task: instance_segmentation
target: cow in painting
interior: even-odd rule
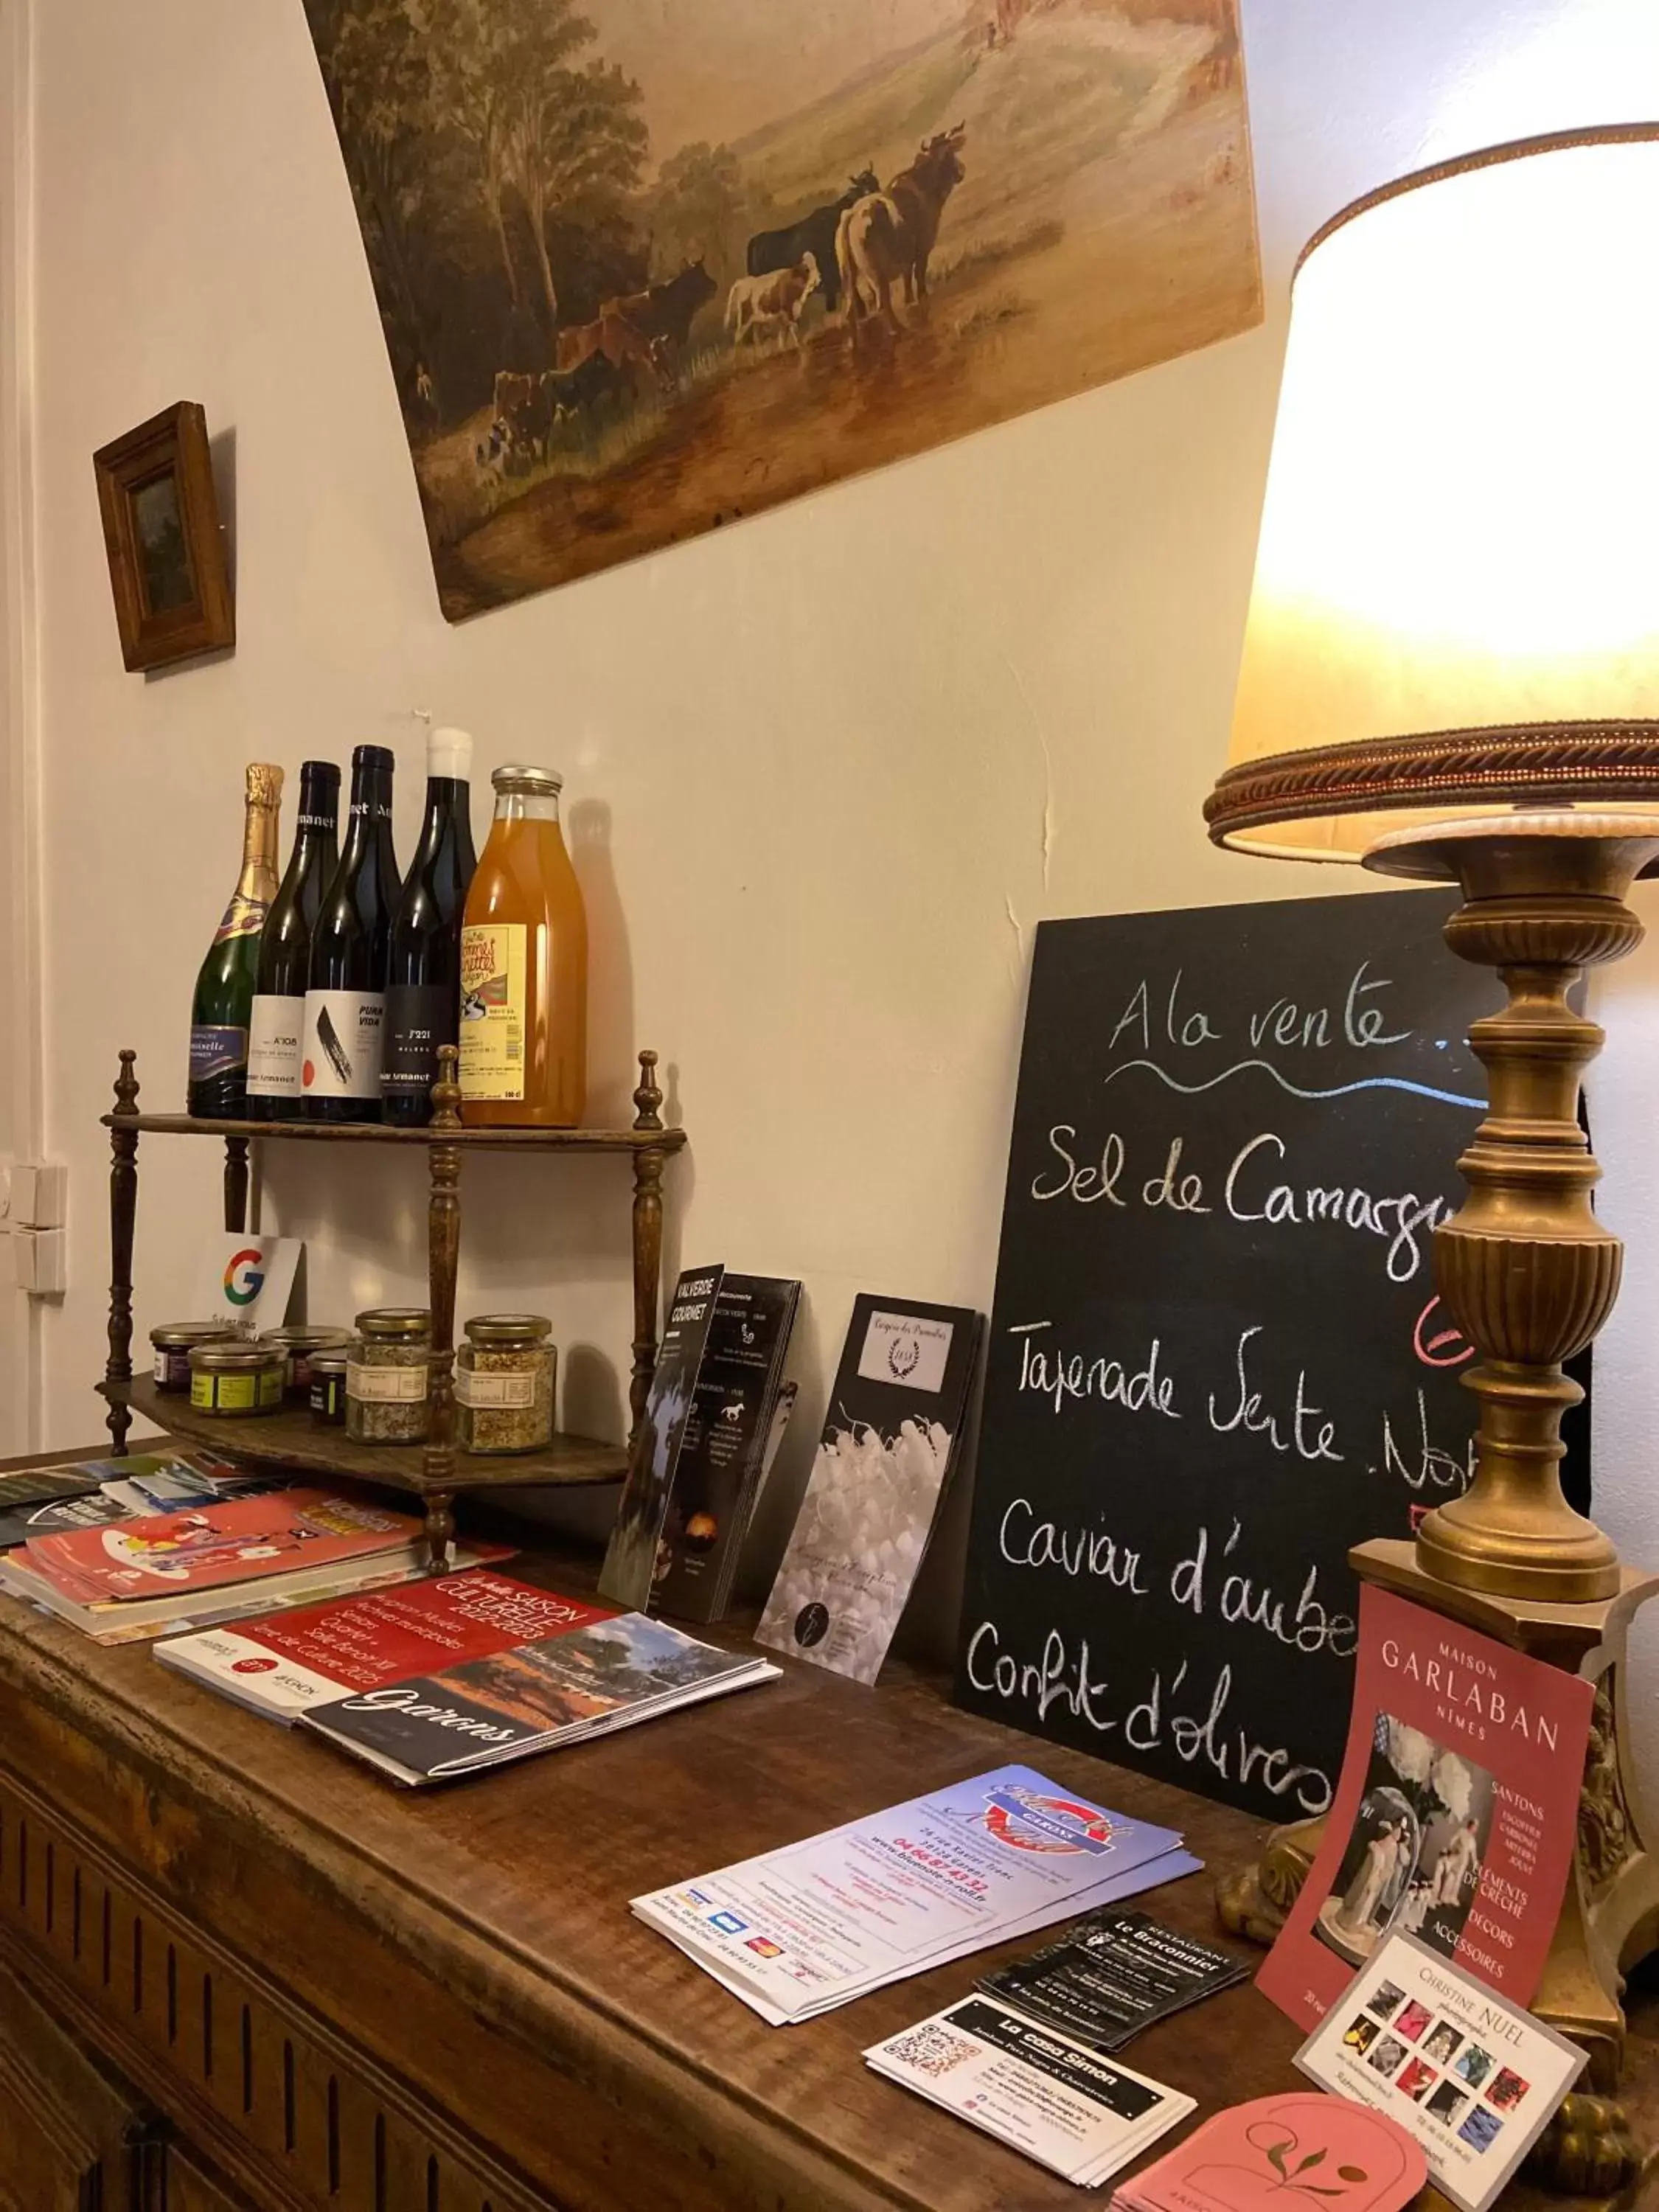
[[[892,179],[885,191],[861,199],[841,216],[836,240],[836,253],[849,328],[855,345],[860,323],[870,314],[878,315],[896,331],[898,325],[892,305],[892,286],[902,283],[907,306],[926,299],[927,267],[946,199],[965,174],[960,156],[965,124],[926,140],[913,163]]]
[[[805,255],[811,253],[817,268],[826,310],[833,313],[838,307],[841,286],[836,250],[838,227],[844,213],[860,200],[880,191],[879,180],[873,170],[867,167],[850,180],[848,187],[835,200],[818,206],[796,222],[779,228],[757,232],[749,240],[746,253],[746,272],[752,277],[776,273],[797,265]]]
[[[776,331],[781,343],[791,337],[798,348],[800,343],[799,325],[809,299],[820,287],[820,273],[814,256],[809,252],[788,270],[764,276],[735,279],[728,294],[725,321],[735,349],[747,337],[754,343],[769,332]]]

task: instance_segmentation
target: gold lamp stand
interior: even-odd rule
[[[1625,898],[1635,877],[1659,855],[1659,818],[1548,808],[1393,832],[1366,853],[1366,865],[1384,872],[1460,883],[1464,902],[1445,926],[1458,956],[1496,969],[1509,996],[1504,1010],[1474,1024],[1469,1042],[1489,1073],[1490,1109],[1459,1165],[1469,1185],[1467,1203],[1434,1233],[1434,1274],[1443,1301],[1480,1358],[1463,1379],[1479,1400],[1476,1475],[1466,1495],[1429,1513],[1412,1542],[1371,1541],[1350,1554],[1360,1577],[1594,1683],[1596,1691],[1572,1868],[1534,2012],[1588,2050],[1587,2094],[1569,2098],[1533,2157],[1535,2178],[1571,2192],[1606,2194],[1630,2182],[1641,2163],[1617,2096],[1624,2056],[1623,1975],[1659,1942],[1659,1828],[1645,1814],[1632,1767],[1623,1685],[1628,1622],[1659,1587],[1659,1576],[1621,1565],[1610,1539],[1568,1505],[1559,1484],[1561,1415],[1583,1395],[1561,1364],[1594,1340],[1618,1295],[1623,1245],[1595,1219],[1589,1198],[1600,1173],[1577,1118],[1580,1081],[1604,1034],[1568,1003],[1584,969],[1624,957],[1644,934]],[[1322,1820],[1273,1831],[1259,1860],[1218,1884],[1218,1914],[1231,1932],[1266,1943],[1276,1936],[1323,1838]]]

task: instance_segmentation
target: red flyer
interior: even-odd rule
[[[1257,1978],[1263,1993],[1303,2026],[1315,2027],[1388,1935],[1405,1933],[1522,2007],[1536,1993],[1571,1866],[1594,1695],[1591,1683],[1367,1584],[1361,1590],[1358,1647],[1351,1723],[1341,1774],[1321,1850],[1283,1930]]]
[[[164,1664],[257,1711],[289,1725],[313,1705],[423,1675],[548,1638],[611,1616],[613,1608],[570,1598],[480,1568],[340,1599],[170,1639],[156,1646],[155,1655]]]
[[[402,1550],[419,1540],[422,1523],[416,1517],[322,1490],[296,1488],[31,1539],[25,1547],[27,1561],[65,1595],[84,1605],[155,1598],[323,1567]]]

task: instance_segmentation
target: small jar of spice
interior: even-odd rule
[[[347,1370],[346,1431],[350,1440],[369,1443],[410,1443],[423,1442],[428,1431],[431,1319],[428,1310],[412,1309],[368,1310],[356,1316],[357,1335],[350,1345]]]
[[[289,1398],[302,1403],[309,1401],[312,1354],[323,1350],[343,1350],[350,1342],[350,1331],[325,1324],[283,1327],[263,1333],[258,1340],[261,1345],[283,1351],[288,1362],[287,1390]]]
[[[196,1344],[237,1340],[234,1332],[222,1322],[198,1322],[161,1325],[151,1329],[150,1337],[154,1354],[153,1374],[155,1383],[161,1390],[185,1392],[191,1388],[189,1352]]]
[[[347,1377],[349,1338],[339,1348],[317,1350],[308,1357],[308,1402],[314,1419],[323,1425],[344,1425],[347,1407]]]
[[[528,1452],[544,1448],[552,1437],[555,1351],[548,1340],[551,1323],[546,1317],[528,1314],[481,1316],[465,1323],[465,1340],[457,1351],[454,1380],[458,1440],[462,1449],[480,1454]]]
[[[275,1413],[282,1409],[287,1362],[282,1352],[235,1338],[195,1344],[188,1355],[191,1373],[190,1401],[193,1411],[216,1416],[242,1417]]]

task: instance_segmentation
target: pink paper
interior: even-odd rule
[[[1235,2106],[1204,2124],[1174,2150],[1129,2181],[1114,2200],[1143,2212],[1393,2212],[1414,2197],[1428,2178],[1424,2151],[1413,2137],[1388,2117],[1334,2096],[1291,2093]]]

